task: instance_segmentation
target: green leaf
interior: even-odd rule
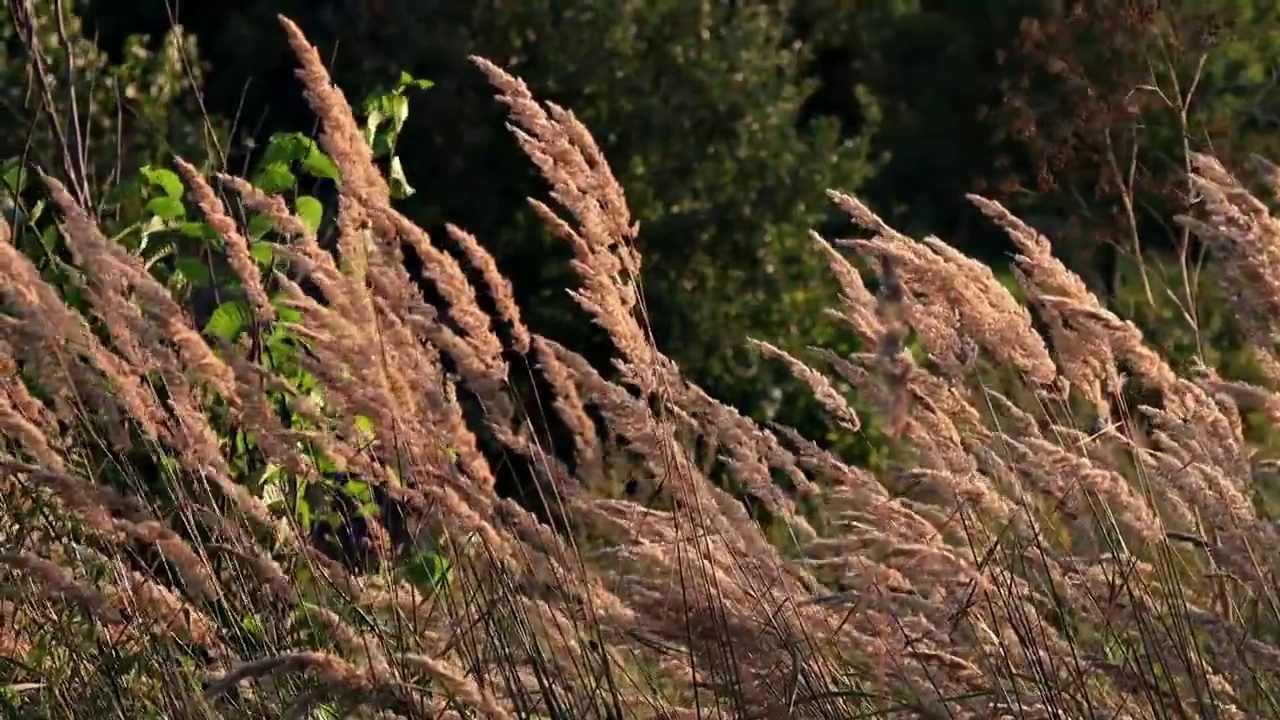
[[[30,174],[20,160],[15,158],[5,163],[5,169],[3,175],[3,182],[6,189],[12,194],[17,195],[27,188],[26,187],[30,180]]]
[[[341,174],[332,158],[313,144],[310,150],[301,162],[302,170],[314,177],[328,179],[341,186]]]
[[[356,415],[354,418],[354,424],[358,432],[362,434],[366,440],[371,441],[377,438],[375,428],[371,419],[364,415]]]
[[[364,134],[366,142],[373,146],[374,140],[377,136],[377,131],[386,118],[385,114],[376,108],[369,110],[365,123]]]
[[[148,165],[141,168],[140,173],[150,185],[159,188],[167,197],[176,199],[181,198],[184,192],[184,186],[179,176],[173,171]]]
[[[185,217],[186,212],[183,204],[181,200],[174,197],[166,196],[151,199],[146,205],[146,209],[157,217],[167,221],[172,221]]]
[[[39,236],[42,247],[49,253],[54,254],[58,245],[58,241],[61,237],[58,232],[56,226],[50,226],[41,231]]]
[[[183,222],[176,228],[179,233],[188,238],[203,240],[212,240],[220,238],[217,231],[205,222]]]
[[[347,496],[361,504],[361,506],[372,504],[372,495],[368,483],[358,480],[348,480],[343,486],[343,491]]]
[[[458,461],[458,455],[455,449],[448,445],[444,440],[440,440],[438,444],[441,450],[444,452],[450,463],[456,464]]]
[[[246,614],[241,619],[240,624],[242,629],[252,637],[257,640],[265,640],[266,636],[264,628],[261,622],[253,615]]]
[[[323,474],[330,475],[339,471],[335,462],[325,454],[319,454],[312,453],[314,463],[319,471]],[[300,422],[299,416],[294,416],[296,422]]]
[[[182,257],[174,260],[174,268],[186,281],[198,287],[208,287],[212,282],[212,275],[207,264],[198,258],[188,257]]]
[[[251,242],[249,248],[250,254],[260,265],[269,266],[273,263],[275,258],[274,251],[274,244],[266,241]]]
[[[392,124],[391,132],[393,136],[398,137],[403,128],[404,124],[408,117],[409,111],[408,99],[401,95],[394,95],[390,101],[390,105]]]
[[[409,185],[405,176],[399,156],[392,158],[391,162],[390,173],[392,196],[397,199],[403,199],[412,196],[416,191],[413,187]]]
[[[225,302],[218,306],[214,311],[204,329],[203,333],[227,342],[232,342],[252,324],[252,315],[246,302],[239,300]]]
[[[438,553],[423,549],[414,552],[405,559],[401,568],[403,575],[408,582],[424,592],[432,592],[442,588],[448,584],[451,579],[452,567],[448,559]]]
[[[280,484],[282,480],[283,470],[281,466],[274,463],[268,463],[261,473],[258,482],[264,489],[264,493],[267,488],[272,488],[278,493]],[[265,500],[266,495],[262,496]]]
[[[269,140],[260,162],[260,168],[276,165],[289,166],[293,163],[303,160],[314,146],[313,141],[300,133],[274,133]]]
[[[394,143],[390,133],[381,133],[372,138],[371,145],[372,151],[375,159],[381,159],[392,154],[394,150]]]
[[[161,215],[153,215],[147,221],[140,230],[141,239],[139,249],[146,246],[146,238],[155,233],[165,230],[168,226],[168,222]]]
[[[387,116],[386,106],[387,98],[392,94],[389,92],[380,91],[372,93],[366,97],[362,105],[363,111],[367,117],[379,115],[379,123]]]
[[[292,189],[296,186],[296,178],[286,163],[274,163],[263,166],[254,177],[253,184],[265,193],[280,193]]]
[[[275,221],[268,215],[261,214],[251,217],[247,225],[247,231],[251,239],[259,239],[275,228]]]
[[[431,80],[415,78],[405,71],[401,71],[398,83],[398,90],[409,89],[414,89],[423,90],[431,88],[434,84]]]
[[[304,532],[310,532],[315,515],[306,497],[306,491],[309,484],[304,480],[299,479],[296,485],[294,502],[295,510],[295,517]]]
[[[309,195],[305,195],[297,198],[295,205],[295,211],[299,218],[314,232],[319,230],[323,217],[323,207],[319,200]]]
[[[277,317],[280,321],[288,323],[296,323],[302,321],[302,313],[295,308],[289,306],[290,299],[285,293],[281,292],[272,296],[271,301],[272,306],[276,309]],[[282,327],[277,326],[276,331],[282,335],[292,338],[292,333],[290,333]]]
[[[26,220],[28,224],[34,224],[38,222],[47,206],[45,199],[40,199],[35,202],[32,207]]]

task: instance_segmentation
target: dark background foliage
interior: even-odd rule
[[[1148,256],[1141,267],[1175,267],[1190,254],[1167,223],[1189,200],[1181,182],[1186,150],[1213,148],[1229,162],[1256,152],[1275,156],[1275,89],[1280,10],[1264,0],[666,0],[226,0],[216,3],[83,1],[75,7],[95,42],[116,65],[136,62],[145,48],[163,57],[162,39],[176,21],[191,37],[176,85],[202,88],[203,106],[146,91],[102,103],[97,112],[129,119],[133,138],[166,133],[166,149],[195,154],[208,116],[232,131],[209,160],[245,168],[272,133],[313,129],[275,15],[290,15],[329,56],[336,80],[353,100],[407,72],[436,82],[418,95],[398,150],[416,193],[403,206],[429,230],[451,221],[475,233],[494,251],[536,330],[603,358],[602,339],[574,312],[565,294],[567,250],[531,218],[523,199],[544,190],[504,129],[502,110],[466,56],[481,54],[520,74],[538,96],[568,106],[596,133],[640,220],[647,302],[657,340],[706,389],[758,417],[776,417],[812,428],[818,415],[783,369],[759,360],[744,344],[749,335],[800,353],[810,344],[841,345],[841,331],[823,317],[833,289],[805,234],[811,227],[838,234],[846,229],[822,195],[828,187],[855,192],[898,228],[916,235],[935,234],[1004,273],[1009,245],[963,201],[974,190],[1003,200],[1054,237],[1060,255],[1117,303],[1146,287],[1129,271],[1135,246]],[[4,118],[9,155],[32,122],[12,90]],[[1166,308],[1143,316],[1150,329],[1170,335],[1183,316]],[[22,61],[9,41],[5,70],[16,88]],[[111,164],[109,142],[95,163]]]

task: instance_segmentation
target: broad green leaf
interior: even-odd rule
[[[27,224],[28,218],[22,207],[18,204],[10,194],[6,193],[0,193],[0,216],[9,223],[17,228]]]
[[[390,100],[390,106],[392,123],[391,132],[394,136],[398,136],[402,130],[405,122],[408,118],[409,110],[408,98],[401,95],[395,95]]]
[[[358,480],[348,480],[343,486],[343,492],[351,498],[364,506],[372,503],[372,497],[369,485],[365,482]],[[375,510],[374,515],[377,514]]]
[[[341,186],[341,174],[332,158],[313,144],[301,164],[303,170],[314,177],[329,179]]]
[[[180,199],[173,197],[166,196],[151,199],[146,205],[146,209],[154,215],[167,221],[172,221],[185,217],[186,212],[183,204]]]
[[[225,302],[218,306],[214,311],[204,329],[204,333],[227,342],[233,341],[252,324],[252,315],[246,302],[239,300]]]
[[[257,241],[251,243],[249,248],[250,254],[260,265],[269,266],[275,261],[274,244],[266,241]]]
[[[176,228],[183,236],[195,239],[210,239],[218,236],[216,231],[206,223],[200,222],[183,222]]]
[[[431,88],[434,84],[431,80],[414,78],[409,72],[401,71],[398,83],[398,89],[414,89],[423,90]]]
[[[296,177],[285,163],[274,163],[263,166],[253,179],[253,184],[261,190],[268,193],[280,193],[292,189],[296,186]]]
[[[319,230],[323,217],[323,207],[319,200],[309,195],[305,195],[297,198],[295,205],[295,211],[298,217],[306,223],[310,229],[314,232]]]
[[[305,158],[312,145],[312,141],[300,133],[278,133],[271,136],[260,162],[260,167],[264,168],[274,165],[281,165],[286,167]]]
[[[150,166],[144,166],[140,171],[141,175],[153,186],[160,188],[167,197],[176,199],[181,197],[184,192],[184,186],[179,176],[171,170]]]
[[[262,213],[251,218],[247,225],[247,231],[251,239],[259,239],[275,228],[275,221],[269,216]]]
[[[362,415],[356,415],[354,419],[354,424],[356,428],[366,439],[370,441],[376,438],[376,432],[372,421],[369,417]]]
[[[318,470],[323,474],[329,475],[339,471],[337,464],[326,455],[322,454],[310,453],[313,457],[314,462]],[[295,416],[295,422],[299,420],[298,416]]]
[[[51,254],[55,253],[60,237],[57,228],[53,226],[49,226],[42,231],[39,235],[40,241],[42,246],[47,252]]]
[[[393,140],[389,132],[380,133],[373,137],[371,144],[373,155],[377,160],[391,155],[394,149],[394,145]]]
[[[174,260],[174,268],[186,281],[197,287],[208,287],[212,281],[212,275],[208,266],[202,259],[191,257],[182,257]]]
[[[277,317],[281,322],[292,323],[301,322],[302,318],[301,312],[289,305],[290,299],[285,293],[277,293],[271,299],[272,306],[276,309]],[[283,337],[288,337],[292,340],[292,333],[289,333],[285,328],[277,327],[277,332]]]
[[[3,175],[3,180],[4,186],[11,194],[18,195],[25,189],[30,180],[30,173],[19,159],[13,159],[5,163],[5,169]]]

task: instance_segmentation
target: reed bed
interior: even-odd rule
[[[1280,223],[1214,158],[1197,155],[1192,179],[1203,200],[1185,224],[1215,252],[1227,294],[1272,387],[1229,382],[1205,367],[1181,375],[1051,253],[1050,242],[990,199],[969,199],[1016,243],[1021,305],[988,268],[935,239],[900,235],[855,198],[836,191],[829,198],[863,230],[855,240],[812,239],[842,288],[830,312],[860,336],[866,351],[846,357],[818,347],[802,359],[764,341],[753,344],[811,387],[837,432],[856,433],[873,420],[902,446],[888,471],[864,470],[787,426],[757,424],[689,382],[648,333],[634,223],[623,191],[588,131],[568,109],[537,101],[520,79],[477,57],[509,115],[511,131],[548,186],[531,207],[573,251],[574,299],[614,346],[613,367],[595,368],[582,355],[528,329],[492,256],[463,227],[434,238],[397,210],[347,102],[298,28],[282,18],[326,151],[343,173],[331,249],[278,198],[240,179],[177,163],[194,203],[217,231],[259,327],[285,326],[308,342],[303,362],[319,387],[305,393],[259,359],[252,344],[212,344],[142,262],[113,242],[55,178],[45,177],[88,309],[73,308],[0,230],[0,691],[19,718],[229,718],[1280,718],[1280,539],[1261,499],[1275,483],[1276,462],[1245,439],[1242,411],[1280,419],[1280,364],[1273,354],[1280,322]],[[323,553],[233,460],[232,433],[253,438],[260,460],[303,481],[333,468],[371,485],[401,510],[395,523],[370,521],[363,541],[377,561],[364,568]],[[264,277],[252,260],[236,207],[271,215],[291,270]],[[413,551],[427,546],[451,567],[446,580],[427,586],[396,570]],[[499,477],[515,466],[539,501],[502,497]],[[434,305],[404,268],[405,247],[421,257]],[[268,394],[283,394],[294,422],[287,422]],[[551,426],[572,442],[553,451]]]

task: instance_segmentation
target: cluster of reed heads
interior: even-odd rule
[[[754,345],[809,385],[839,432],[862,431],[849,391],[906,450],[887,472],[858,468],[790,428],[748,419],[687,381],[647,333],[634,224],[622,190],[586,128],[566,109],[536,101],[522,81],[477,58],[509,112],[512,132],[551,188],[532,208],[572,248],[578,306],[611,337],[616,356],[603,373],[574,351],[528,331],[492,256],[466,231],[452,226],[443,245],[397,211],[347,102],[298,28],[282,19],[308,99],[324,128],[318,142],[342,170],[333,252],[286,205],[235,176],[204,176],[179,160],[192,200],[216,229],[260,328],[286,322],[311,348],[303,360],[320,390],[302,393],[241,344],[211,344],[140,260],[113,242],[55,179],[44,177],[91,312],[76,312],[14,245],[7,226],[0,247],[0,700],[22,717],[947,718],[1235,718],[1280,716],[1280,538],[1262,503],[1277,466],[1245,439],[1244,410],[1280,420],[1280,396],[1265,387],[1226,381],[1206,367],[1182,376],[1052,255],[1048,241],[992,200],[969,198],[1015,242],[1020,303],[988,268],[933,238],[917,240],[895,232],[853,197],[833,191],[829,198],[866,231],[864,240],[812,240],[842,288],[830,312],[857,333],[867,351],[849,356],[814,347],[810,363],[763,341]],[[385,562],[360,570],[318,551],[295,521],[278,513],[229,460],[228,428],[254,438],[262,460],[300,480],[320,480],[319,458],[375,486],[404,508],[411,546],[432,545],[453,569],[447,581],[427,587],[394,570],[406,545],[374,519],[364,539]],[[1228,299],[1262,367],[1280,388],[1280,362],[1271,353],[1280,324],[1280,223],[1212,157],[1195,157],[1196,217],[1181,218],[1223,266]],[[225,198],[273,217],[291,272],[263,277]],[[495,492],[497,463],[517,464],[536,480],[540,509]],[[404,267],[402,243],[414,249],[440,302],[431,305]],[[512,388],[532,374],[554,391],[534,404]],[[266,396],[281,391],[308,429],[284,422]],[[570,431],[572,451],[553,453],[546,438],[551,421]],[[641,494],[618,492],[620,474],[644,484]],[[764,529],[743,498],[775,521]]]

